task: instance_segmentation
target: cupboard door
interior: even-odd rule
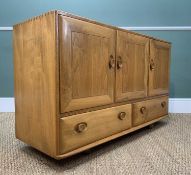
[[[170,57],[170,44],[163,42],[155,40],[151,40],[150,43],[150,58],[149,77],[149,94],[150,96],[155,95],[164,94],[169,92],[169,75]]]
[[[59,40],[60,48],[59,46],[60,60],[60,103],[61,113],[77,110],[113,103],[114,84],[115,50],[115,30],[105,27],[91,23],[68,17],[63,16],[59,16]]]
[[[117,31],[117,54],[116,58],[117,63],[116,68],[116,101],[121,101],[131,99],[139,98],[147,96],[147,90],[148,72],[149,40],[148,38],[138,35],[126,32],[121,31]]]

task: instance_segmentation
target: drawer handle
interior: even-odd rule
[[[124,120],[126,116],[126,113],[125,112],[121,112],[118,114],[118,118],[121,120]]]
[[[146,107],[141,107],[140,110],[141,113],[144,114],[146,113]]]
[[[114,55],[110,55],[109,68],[112,69],[110,68],[115,68],[115,60],[113,56]]]
[[[123,67],[122,60],[122,59],[119,55],[117,62],[117,68],[120,69]]]
[[[78,124],[77,124],[75,128],[76,132],[80,133],[86,130],[87,128],[87,123],[83,122]]]
[[[161,101],[161,106],[164,108],[166,106],[166,102],[164,100],[162,103]]]

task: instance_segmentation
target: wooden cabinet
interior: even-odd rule
[[[117,34],[117,40],[116,51],[117,49],[116,58],[117,63],[116,72],[116,101],[119,101],[145,97],[147,96],[147,90],[148,74],[149,52],[149,39],[143,36],[138,35],[126,32],[127,31],[119,31],[118,29]]]
[[[65,158],[108,141],[129,133],[153,123],[167,116],[168,112],[168,104],[170,45],[168,42],[115,27],[107,25],[60,11],[52,11],[14,26],[13,36],[14,38],[14,62],[16,118],[15,122],[17,138],[52,157],[58,159]]]

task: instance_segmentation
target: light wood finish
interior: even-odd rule
[[[136,126],[144,123],[154,119],[168,114],[168,97],[160,97],[162,98],[158,98],[135,103],[133,105],[133,110],[132,115],[133,119],[133,126]]]
[[[149,79],[149,95],[157,95],[167,93],[169,92],[169,81],[170,55],[170,44],[155,40],[151,40],[150,43],[150,60]]]
[[[64,158],[118,137],[143,127],[164,118],[167,113],[168,107],[169,66],[170,48],[170,43],[140,34],[104,24],[59,11],[53,11],[14,26],[13,37],[14,35],[14,58],[15,80],[15,90],[16,118],[15,122],[17,138],[52,157],[57,159]],[[145,116],[144,120],[141,119],[141,115]]]
[[[98,110],[105,109],[110,107],[114,107],[126,104],[132,104],[134,103],[143,101],[153,99],[159,97],[168,96],[168,94],[160,94],[162,95],[149,96],[141,98],[131,99],[117,102],[115,101],[114,103],[100,106],[95,107],[91,107],[87,109],[83,109],[74,111],[68,111],[70,112],[61,113],[59,116],[61,117],[59,118],[66,117],[79,114],[86,112],[90,112]]]
[[[117,62],[116,75],[116,101],[128,100],[131,99],[145,97],[147,96],[147,92],[148,72],[149,50],[149,40],[148,38],[133,34],[127,32],[117,31],[117,54],[116,58]]]
[[[59,10],[58,10],[55,12],[59,15],[65,16],[68,17],[73,18],[84,21],[94,24],[100,25],[106,27],[116,30],[124,31],[127,32],[127,31],[130,33],[134,34],[148,38],[156,40],[167,43],[171,44],[171,42],[164,40],[160,38],[153,37],[145,34],[138,33],[133,31],[129,31],[128,30],[118,27],[110,25],[103,23],[90,19],[86,18],[88,17],[85,18],[81,16],[76,15],[66,12]]]
[[[66,17],[60,16],[59,19],[60,28],[59,32],[60,44],[60,83],[61,113],[86,108],[103,105],[113,102],[114,84],[114,70],[111,63],[109,64],[110,60],[115,58],[115,31],[112,29],[93,24],[78,20]]]
[[[59,155],[60,156],[54,157],[59,160],[60,159],[66,158],[72,156],[76,154],[92,148],[99,145],[112,140],[125,135],[129,133],[133,132],[137,130],[145,127],[152,124],[157,122],[169,116],[167,115],[160,117],[143,124],[139,125],[135,127],[133,127],[127,130],[125,130],[116,134],[110,136],[99,140],[89,144],[76,149],[67,153]]]
[[[93,112],[71,116],[72,117],[62,118],[60,121],[60,153],[62,154],[71,151],[75,149],[93,142],[106,137],[117,133],[121,131],[126,130],[130,128],[132,123],[131,120],[131,106],[129,103],[128,105],[124,105]],[[79,127],[80,123],[82,127],[82,131],[79,131]]]
[[[16,120],[15,121],[16,133],[16,137],[23,141],[44,152],[52,156],[56,156],[56,128],[57,130],[56,121],[56,64],[56,32],[55,13],[49,13],[47,14],[23,24],[14,26],[13,36],[14,38],[14,65],[15,87]]]

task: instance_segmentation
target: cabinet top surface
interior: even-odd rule
[[[95,21],[95,20],[90,19],[76,15],[66,12],[65,12],[61,10],[53,10],[48,12],[47,12],[39,16],[33,17],[27,20],[14,25],[13,27],[15,27],[19,25],[21,25],[42,17],[50,14],[61,15],[73,18],[84,21],[92,23],[106,27],[111,28],[115,30],[119,30],[122,31],[127,32],[138,35],[149,38],[150,39],[157,40],[163,42],[167,42],[165,43],[171,44],[171,42],[163,40],[161,40],[161,39],[146,35],[131,31],[125,29],[110,25]]]

